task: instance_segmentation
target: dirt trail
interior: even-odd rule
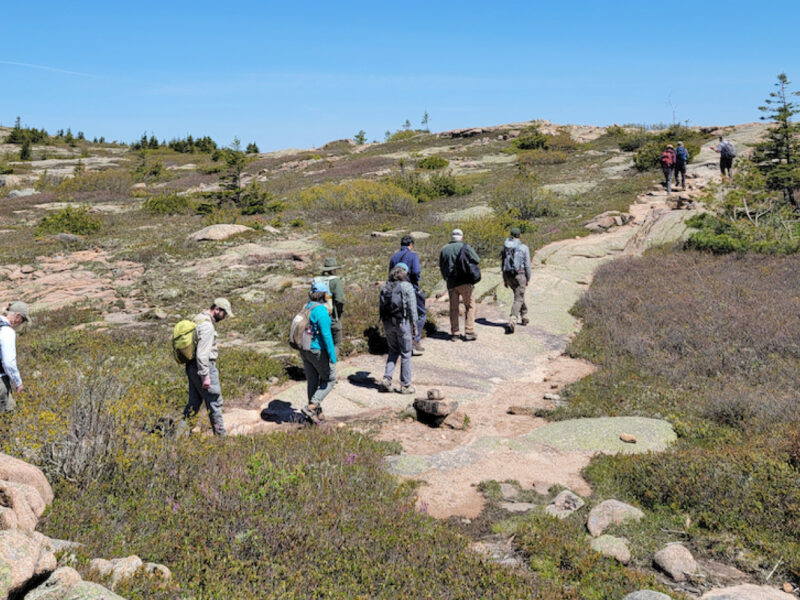
[[[419,490],[419,506],[435,517],[476,517],[485,504],[476,484],[486,480],[517,480],[522,486],[544,492],[553,484],[565,485],[581,495],[592,492],[579,473],[595,452],[632,452],[665,447],[674,436],[669,425],[655,420],[628,418],[580,421],[556,426],[528,414],[537,408],[551,407],[554,401],[543,397],[592,372],[593,366],[562,355],[580,324],[568,312],[601,264],[620,256],[640,254],[649,247],[683,238],[687,231],[684,221],[696,211],[671,210],[666,193],[659,188],[640,197],[630,210],[634,220],[604,233],[552,243],[535,253],[533,273],[527,296],[531,324],[507,336],[504,329],[511,298],[498,269],[485,269],[475,297],[493,300],[477,304],[476,342],[450,342],[444,334],[424,339],[425,355],[412,359],[413,380],[419,397],[433,387],[459,402],[458,413],[448,418],[447,425],[435,430],[404,416],[413,398],[394,393],[381,394],[375,384],[382,376],[386,356],[360,355],[338,364],[338,383],[323,405],[330,425],[346,422],[355,427],[379,427],[378,439],[400,441],[404,452],[387,460],[390,471],[425,482]],[[690,196],[695,196],[711,179],[719,177],[716,156],[707,146],[689,167]],[[225,415],[231,433],[245,434],[287,426],[261,421],[260,410],[231,409]],[[305,382],[291,385],[263,399],[262,408],[277,398],[298,409],[305,404]],[[429,300],[429,309],[443,331],[448,331],[446,295]],[[730,137],[741,145],[758,134],[758,129],[743,125],[744,133]],[[621,432],[636,432],[639,443],[631,447],[618,441]],[[527,407],[526,414],[508,414],[511,406]]]

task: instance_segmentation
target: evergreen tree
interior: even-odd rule
[[[429,115],[427,111],[428,110],[426,110],[423,115],[421,122],[421,124],[423,128],[426,132],[430,132],[428,125],[429,121]]]
[[[32,160],[31,143],[29,139],[25,138],[23,142],[20,150],[19,157],[21,161],[28,161]]]
[[[767,139],[757,145],[753,157],[753,161],[765,175],[767,189],[783,192],[784,201],[793,206],[795,210],[800,210],[800,201],[795,194],[795,190],[800,188],[800,123],[792,122],[791,118],[800,112],[800,106],[790,101],[790,97],[800,95],[799,91],[789,92],[790,82],[785,74],[781,73],[777,76],[778,82],[774,84],[777,90],[770,93],[765,106],[760,106],[759,110],[767,114],[760,119],[773,121],[773,125],[768,129]]]
[[[250,142],[252,143],[249,143],[246,149],[246,154],[257,154],[259,153],[259,149],[256,143],[254,142]]]
[[[225,149],[221,153],[221,157],[226,161],[227,170],[221,177],[222,187],[226,192],[226,196],[234,202],[238,206],[241,201],[241,180],[246,164],[246,158],[245,154],[241,149],[241,144],[239,139],[235,137],[230,147]]]
[[[21,144],[25,141],[25,136],[21,126],[21,120],[19,116],[15,119],[15,124],[12,130],[7,137],[5,141],[6,143]]]
[[[366,134],[365,132],[362,128],[354,137],[354,142],[355,140],[356,144],[361,145],[365,143],[366,141]]]

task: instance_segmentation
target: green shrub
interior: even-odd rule
[[[253,181],[242,191],[239,197],[238,205],[243,215],[252,215],[263,214],[269,212],[275,212],[282,210],[283,204],[271,193],[260,186],[257,182]]]
[[[522,150],[545,149],[547,146],[548,136],[540,132],[538,124],[534,124],[523,129],[519,136],[512,143],[513,147]]]
[[[791,254],[800,251],[800,223],[790,218],[786,219],[779,215],[774,215],[779,222],[770,227],[769,217],[763,217],[760,224],[744,219],[726,219],[710,213],[704,213],[687,219],[687,225],[699,230],[691,234],[686,243],[687,248],[719,254],[742,253],[750,251],[768,254]]]
[[[143,208],[148,212],[152,214],[170,215],[186,213],[189,209],[189,203],[187,195],[180,195],[176,193],[171,193],[151,197],[143,202]]]
[[[565,151],[555,150],[535,149],[518,153],[518,162],[525,167],[544,165],[560,164],[568,161],[568,155]]]
[[[412,138],[416,136],[419,132],[410,129],[408,130],[398,130],[393,133],[388,135],[385,142],[395,142],[404,141]]]
[[[79,235],[88,235],[94,233],[100,229],[100,220],[88,213],[88,209],[68,206],[48,216],[43,217],[35,229],[35,236],[39,236],[51,234],[56,234],[64,232]]]
[[[484,217],[467,221],[462,224],[461,228],[464,232],[465,239],[469,244],[482,258],[487,257],[494,258],[498,256],[508,232],[510,221],[504,216],[502,217]]]
[[[408,215],[414,210],[415,198],[410,194],[391,182],[386,181],[380,182],[360,179],[341,183],[325,183],[300,191],[296,197],[300,206],[306,209],[337,211],[341,212],[362,211],[371,213],[380,212]]]
[[[416,165],[418,169],[429,170],[436,170],[445,168],[449,165],[449,161],[439,156],[431,155],[418,161]]]
[[[559,213],[556,207],[557,196],[551,191],[543,188],[533,179],[522,177],[516,177],[498,185],[493,191],[490,205],[497,214],[504,214],[515,220],[527,221],[543,217],[555,216]]]
[[[471,187],[462,183],[448,171],[432,173],[428,176],[424,176],[419,173],[409,173],[397,175],[387,178],[388,182],[402,189],[410,194],[420,202],[425,202],[436,198],[467,195],[472,191]]]
[[[112,169],[108,170],[85,172],[79,176],[63,180],[55,189],[60,198],[73,193],[97,191],[129,195],[131,186],[134,183],[131,174],[127,170],[117,169]]]
[[[645,134],[644,141],[637,146],[637,150],[634,156],[634,166],[641,171],[660,167],[660,157],[668,143],[677,148],[678,141],[683,141],[688,152],[690,161],[700,152],[702,143],[708,137],[701,133],[676,125],[662,132],[654,134]]]

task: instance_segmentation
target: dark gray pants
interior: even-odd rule
[[[313,350],[301,350],[300,355],[303,361],[303,366],[307,381],[307,395],[309,404],[316,404],[321,406],[322,401],[332,390],[336,382],[335,365],[331,363],[327,350],[311,349]]]
[[[671,183],[673,172],[673,167],[662,167],[662,171],[664,176],[666,189],[668,193],[671,193]]]
[[[215,435],[226,435],[222,414],[223,399],[221,393],[218,371],[214,360],[210,362],[210,373],[211,385],[208,390],[202,388],[202,379],[198,374],[197,362],[193,360],[186,364],[186,372],[188,381],[189,397],[188,402],[184,410],[184,418],[194,417],[198,412],[201,404],[205,403],[212,429]]]
[[[426,308],[426,297],[417,285],[415,288],[415,295],[417,303],[418,320],[417,323],[417,334],[414,338],[414,342],[419,342],[421,339],[423,329],[426,322],[426,317],[427,313]]]
[[[382,321],[389,349],[385,371],[384,378],[391,380],[395,370],[398,357],[401,359],[401,373],[400,377],[401,385],[406,386],[411,384],[412,331],[412,326],[409,320],[407,319],[396,325],[389,320]]]

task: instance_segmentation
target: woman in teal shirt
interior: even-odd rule
[[[308,405],[300,411],[313,423],[319,423],[322,411],[321,402],[329,394],[336,382],[335,367],[337,359],[331,328],[331,317],[325,304],[329,289],[325,283],[317,282],[312,284],[306,308],[311,308],[309,315],[309,325],[312,329],[313,335],[310,345],[310,350],[300,350],[307,382]]]

